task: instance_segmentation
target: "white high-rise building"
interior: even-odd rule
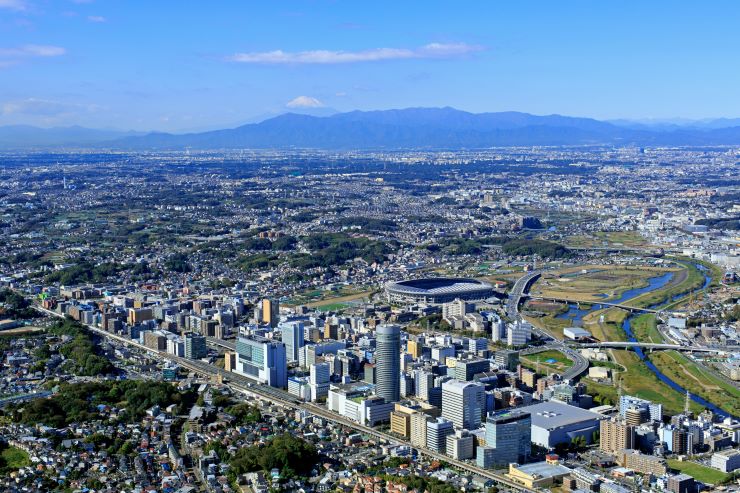
[[[286,347],[286,357],[288,362],[298,362],[301,348],[305,345],[305,329],[302,322],[290,321],[292,322],[282,322],[277,325],[282,331],[282,341]]]
[[[474,456],[475,445],[474,437],[466,430],[458,430],[452,435],[448,435],[446,438],[446,454],[456,460],[461,460],[472,459]]]
[[[444,319],[448,320],[455,317],[463,317],[467,314],[475,311],[475,304],[459,299],[455,299],[454,301],[442,304],[442,315]]]
[[[314,401],[327,397],[330,385],[330,369],[328,363],[317,363],[310,366],[309,375],[310,399]]]
[[[435,375],[431,372],[423,370],[417,370],[414,372],[415,388],[417,397],[419,397],[427,401],[429,400],[429,393],[430,389],[434,387],[434,383]]]
[[[482,416],[485,410],[485,388],[482,384],[475,382],[463,382],[456,380],[450,380],[442,383],[442,417],[448,419],[454,423],[455,427],[470,430],[476,429],[481,426]]]
[[[427,448],[438,453],[445,453],[446,447],[446,436],[454,434],[454,426],[452,422],[442,417],[440,417],[435,420],[427,422]]]
[[[507,329],[507,345],[512,346],[521,346],[526,344],[530,340],[531,336],[532,325],[524,321],[518,320],[514,323],[509,325]]]
[[[491,324],[491,340],[494,342],[498,342],[504,340],[507,336],[506,325],[502,319],[498,315],[490,314],[488,319]]]

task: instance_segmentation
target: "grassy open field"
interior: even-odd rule
[[[619,298],[626,290],[647,287],[649,279],[669,271],[669,269],[653,267],[612,266],[592,265],[567,268],[543,275],[531,288],[532,295],[545,297],[562,298],[577,301],[607,301]]]
[[[561,303],[532,300],[528,300],[523,307],[524,318],[534,324],[538,327],[545,330],[559,339],[563,339],[563,329],[571,325],[570,320],[556,318],[560,314],[568,311],[568,305],[565,303]]]
[[[537,317],[525,315],[521,315],[523,319],[529,322],[553,336],[559,339],[563,339],[563,329],[567,327],[571,326],[570,320],[566,319],[558,319],[553,315],[549,314],[542,317]]]
[[[631,329],[636,339],[642,342],[659,343],[665,342],[657,328],[656,315],[649,313],[644,313],[646,314],[639,315],[632,319]]]
[[[5,336],[19,336],[43,332],[45,329],[39,327],[31,326],[22,326],[11,329],[0,331],[0,335]]]
[[[650,354],[649,358],[661,372],[691,392],[713,403],[724,410],[734,415],[740,415],[740,390],[716,376],[701,368],[682,354],[675,351],[660,351]]]
[[[661,289],[646,293],[629,301],[629,305],[637,307],[649,307],[665,303],[670,301],[672,297],[690,292],[701,287],[704,282],[704,276],[694,265],[687,263],[681,263],[682,267],[669,283]]]
[[[582,318],[584,328],[590,331],[595,338],[601,341],[623,341],[627,339],[624,331],[622,325],[625,319],[629,316],[629,312],[623,309],[614,307],[589,313]],[[603,315],[603,322],[600,320]]]
[[[669,459],[668,462],[668,466],[672,469],[687,474],[704,483],[715,485],[726,482],[731,478],[731,475],[723,472],[694,462]]]
[[[340,302],[333,302],[335,301],[330,302],[326,302],[321,304],[317,304],[316,307],[319,311],[340,311],[345,309],[349,307],[349,304]]]
[[[338,291],[328,291],[316,290],[308,291],[295,295],[289,300],[282,303],[283,305],[288,306],[304,305],[315,308],[333,304],[366,299],[369,300],[374,291],[364,288],[355,288],[353,289],[343,288]]]
[[[649,245],[649,242],[636,231],[626,231],[622,232],[596,232],[590,235],[585,235],[571,236],[565,239],[565,245],[571,247],[582,247],[586,248],[597,247],[611,247],[622,246],[630,248],[635,248]]]
[[[529,355],[521,356],[520,359],[522,366],[536,371],[539,362],[539,368],[541,374],[549,370],[550,372],[561,373],[572,366],[573,362],[562,353],[555,350],[549,350],[538,353]],[[555,360],[551,363],[546,362],[549,360]]]
[[[640,360],[638,355],[632,351],[618,350],[611,351],[615,363],[624,367],[626,371],[615,371],[614,379],[620,381],[624,394],[634,395],[644,399],[663,403],[665,412],[669,414],[675,414],[683,411],[685,396],[678,392],[659,380],[657,376]],[[618,403],[618,390],[616,385],[598,383],[588,378],[583,378],[591,395],[600,395],[612,403]],[[701,412],[702,406],[692,402],[691,409],[695,412]]]

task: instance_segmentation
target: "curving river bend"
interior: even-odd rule
[[[668,284],[673,277],[673,273],[668,273],[648,279],[648,286],[625,291],[618,299],[610,300],[610,303],[620,304],[648,292],[660,289]],[[662,373],[647,357],[641,348],[634,348],[635,352],[648,368],[662,381],[678,392],[685,394],[687,390]],[[574,304],[569,305],[568,311],[556,317],[562,319],[570,319],[575,322],[580,322],[586,314],[608,307],[597,303],[586,309],[582,309]],[[707,408],[716,414],[724,417],[731,416],[728,412],[723,410],[714,404],[690,392],[690,398],[694,401]],[[638,342],[632,331],[632,321],[640,313],[634,313],[624,320],[623,326],[629,341]],[[701,291],[707,288],[712,280],[707,268],[700,264],[693,264],[704,276],[704,282],[702,287],[694,291]],[[654,309],[666,304],[678,301],[690,295],[692,293],[686,293],[674,296],[671,300],[649,308]]]

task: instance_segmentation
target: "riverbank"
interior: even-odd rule
[[[679,382],[682,387],[712,403],[734,416],[740,416],[740,390],[696,365],[687,357],[675,351],[659,351],[648,354],[648,359],[665,375],[675,382]]]

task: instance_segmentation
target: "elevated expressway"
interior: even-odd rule
[[[562,353],[573,362],[573,365],[562,374],[563,379],[574,379],[581,375],[587,370],[589,365],[588,360],[575,350],[566,345],[561,341],[554,338],[549,334],[535,327],[534,332],[542,339],[548,342],[545,346],[531,347],[524,350],[521,354],[532,354],[549,350],[556,350]],[[533,283],[541,276],[542,271],[532,271],[517,280],[509,293],[506,310],[507,315],[510,320],[516,320],[520,318],[519,307],[523,298],[528,297],[528,291]]]

